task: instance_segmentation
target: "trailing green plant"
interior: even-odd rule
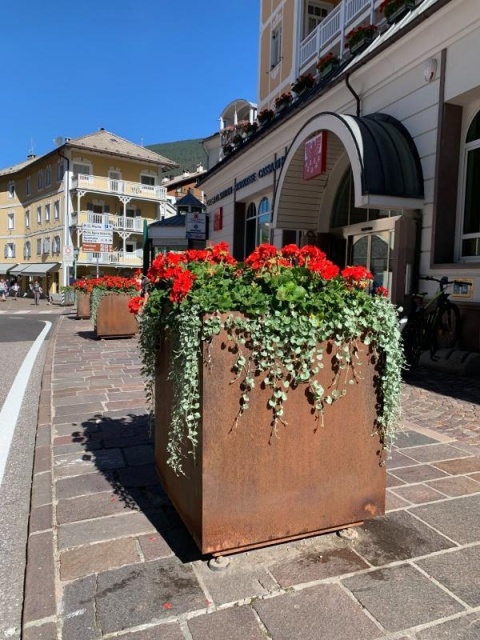
[[[371,355],[379,364],[377,427],[386,447],[392,440],[399,411],[399,398],[403,358],[396,310],[386,296],[386,290],[377,287],[375,296],[371,294],[372,274],[364,267],[347,267],[341,271],[317,247],[288,245],[279,250],[271,245],[261,245],[242,263],[236,263],[224,242],[206,249],[157,256],[148,273],[150,287],[148,296],[131,298],[130,310],[141,315],[140,344],[148,401],[153,404],[157,356],[160,349],[169,348],[171,362],[169,376],[172,385],[174,402],[168,442],[169,464],[177,473],[181,472],[187,444],[189,454],[195,455],[201,414],[199,381],[202,345],[210,345],[220,332],[224,332],[235,356],[231,379],[240,385],[237,421],[248,411],[252,390],[259,386],[269,388],[272,435],[276,435],[278,426],[284,423],[284,410],[290,389],[305,385],[319,421],[323,422],[328,405],[341,399],[362,376],[361,353],[371,349]],[[323,365],[325,340],[332,350],[328,357],[333,363],[333,379],[327,390],[318,382],[318,374]],[[208,366],[208,347],[204,352]]]

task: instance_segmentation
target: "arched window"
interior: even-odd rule
[[[461,257],[472,260],[480,258],[480,212],[478,206],[480,199],[480,183],[478,178],[480,174],[480,110],[473,120],[468,130],[465,142],[465,147],[463,215],[463,222],[461,242]]]
[[[271,211],[269,198],[263,197],[257,208],[254,203],[250,203],[247,208],[245,231],[245,256],[247,256],[259,245],[269,242],[269,232]]]

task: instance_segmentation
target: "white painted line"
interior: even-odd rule
[[[2,483],[4,474],[12,440],[21,407],[31,373],[42,344],[52,325],[50,321],[43,321],[45,326],[31,347],[20,368],[11,387],[0,414],[0,486]]]

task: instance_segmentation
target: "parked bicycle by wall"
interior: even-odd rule
[[[435,360],[435,354],[439,349],[456,347],[460,337],[460,312],[458,306],[449,300],[450,293],[446,291],[447,287],[454,285],[469,287],[471,283],[455,280],[448,280],[448,277],[437,278],[430,276],[419,276],[420,280],[438,282],[438,290],[431,299],[427,299],[425,293],[413,295],[415,308],[402,328],[402,334],[404,346],[404,351],[407,367],[407,373],[412,371],[417,365],[423,351],[429,351],[431,359]]]

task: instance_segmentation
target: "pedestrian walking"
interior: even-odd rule
[[[6,295],[8,290],[6,281],[2,278],[0,278],[0,293],[1,299],[2,301],[6,301]]]
[[[19,291],[19,287],[18,282],[15,281],[12,285],[11,288],[13,292],[13,297],[14,301],[17,301],[17,299]]]
[[[41,292],[42,294],[42,289],[38,281],[36,280],[35,280],[32,286],[32,290],[34,298],[34,304],[38,306],[40,298]]]

